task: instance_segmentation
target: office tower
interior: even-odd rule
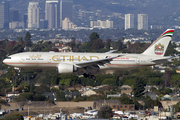
[[[59,23],[60,24],[59,18],[60,20],[59,5],[58,0],[48,0],[46,1],[45,12],[45,20],[48,20],[48,27],[49,29],[54,28],[59,28],[60,27]]]
[[[29,27],[27,26],[28,20],[28,15],[27,14],[23,16],[24,28],[25,28]]]
[[[146,14],[138,14],[138,30],[148,30],[148,15]]]
[[[39,28],[39,8],[38,4],[40,3],[36,2],[29,2],[28,11],[28,28],[30,28],[34,29]]]
[[[0,28],[9,28],[9,2],[7,1],[0,3]]]
[[[15,10],[10,10],[10,15],[9,19],[10,17],[10,22],[15,21],[19,21],[19,11]]]
[[[105,20],[107,21],[96,20],[98,21],[90,21],[90,27],[94,28],[95,27],[108,28],[113,28],[113,21]]]
[[[125,30],[128,29],[134,28],[134,14],[125,14]]]
[[[72,23],[68,17],[66,17],[62,22],[62,29],[69,30],[67,29],[71,29],[77,27],[73,22]]]
[[[45,29],[49,28],[48,27],[48,20],[42,19],[40,19],[40,28]]]
[[[73,5],[73,1],[71,0],[60,0],[60,27],[62,27],[62,21],[67,17],[71,20],[69,21],[73,21],[72,18],[72,11],[73,7],[72,9]]]

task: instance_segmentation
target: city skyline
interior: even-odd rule
[[[6,19],[6,22],[3,22],[3,27],[0,28],[27,28],[31,29],[35,28],[50,29],[61,29],[62,27],[62,22],[67,16],[70,20],[70,21],[77,25],[77,27],[81,27],[80,25],[75,22],[75,23],[73,22],[78,20],[72,18],[74,18],[83,19],[82,16],[86,14],[89,14],[88,11],[79,11],[79,12],[78,16],[74,16],[72,17],[72,14],[75,6],[73,5],[73,1],[71,0],[46,0],[44,5],[45,5],[44,17],[41,12],[41,15],[40,13],[40,9],[42,9],[42,5],[43,4],[39,5],[39,15],[36,21],[37,21],[37,27],[27,27],[30,26],[29,21],[33,20],[29,17],[27,21],[25,18],[25,14],[22,14],[21,11],[10,9],[10,7],[11,6],[5,7],[9,9],[5,10],[10,12],[5,12],[9,14],[8,19]],[[149,21],[147,16],[147,21],[146,19],[145,21],[145,16],[143,20],[139,20],[141,19],[137,17],[138,21],[143,21],[142,23],[138,22],[133,25],[131,21],[131,25],[132,24],[130,28],[141,30],[140,26],[144,26],[143,27],[144,30],[148,30],[150,28],[164,28],[160,25],[149,25]],[[118,26],[116,25],[114,27],[114,22],[116,24],[113,20],[106,18],[107,19],[101,18],[96,18],[92,19],[93,17],[94,16],[89,16],[89,23],[83,24],[85,23],[80,23],[83,25],[89,27],[91,27],[91,21],[95,21],[99,20],[104,21],[108,20],[113,22],[113,27],[110,28],[115,28]],[[126,31],[127,24],[125,20],[126,20],[126,16],[124,16],[124,22],[120,24],[124,24],[124,28]],[[97,13],[93,12],[97,17],[98,13],[99,9],[97,12]],[[136,13],[139,14],[145,14],[143,13]],[[3,13],[3,10],[0,12]],[[10,2],[12,1],[8,1],[8,3]],[[46,27],[47,25],[48,23],[48,27]],[[131,13],[130,13],[128,14],[133,14]],[[137,27],[137,28],[135,27],[136,25]],[[47,6],[52,6],[50,7]],[[148,14],[146,15],[149,16]],[[51,16],[49,17],[46,16]],[[39,24],[38,22],[39,20]]]

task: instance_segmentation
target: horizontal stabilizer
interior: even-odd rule
[[[165,57],[157,59],[151,60],[151,62],[158,62],[163,61],[174,58],[172,56],[168,56],[166,57]]]

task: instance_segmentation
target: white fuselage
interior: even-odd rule
[[[162,63],[162,61],[158,63],[152,62],[151,61],[155,59],[162,58],[164,57],[159,57],[149,56],[141,54],[129,54],[109,53],[69,53],[49,52],[22,52],[24,53],[19,53],[12,55],[11,55],[3,61],[5,64],[16,67],[23,68],[45,69],[57,69],[58,64],[61,63],[75,64],[79,62],[96,60],[115,56],[120,55],[121,57],[114,58],[110,63],[107,63],[101,66],[99,66],[101,70],[102,69],[130,69],[137,68],[145,66],[151,66],[153,65]]]

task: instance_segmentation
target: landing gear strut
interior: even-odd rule
[[[93,75],[92,75],[84,73],[83,75],[85,78],[89,78],[95,80],[97,78]]]

